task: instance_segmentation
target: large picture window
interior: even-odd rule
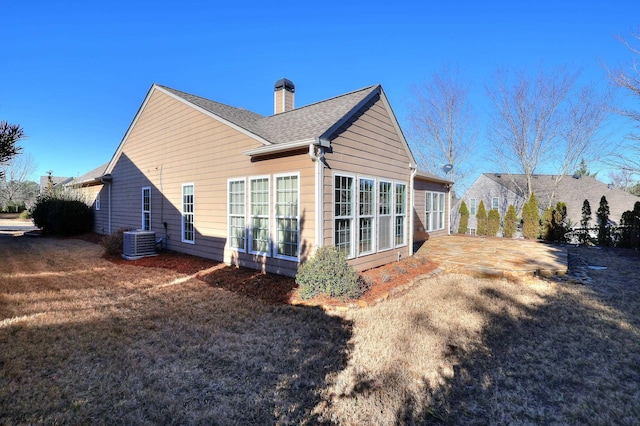
[[[354,178],[349,176],[335,175],[334,180],[334,245],[348,257],[353,257],[352,246],[352,240],[354,213],[353,209],[354,199]]]
[[[276,176],[275,181],[275,214],[276,230],[275,253],[277,257],[293,258],[297,259],[299,256],[299,179],[298,175],[287,175],[283,176]]]
[[[425,227],[427,231],[433,231],[445,229],[444,210],[445,212],[445,194],[440,192],[434,192],[426,191]]]
[[[378,207],[378,249],[382,251],[392,248],[392,228],[391,221],[393,216],[392,205],[392,198],[393,194],[392,189],[392,182],[379,181],[378,200],[379,198]]]
[[[406,225],[407,203],[407,188],[406,184],[396,183],[395,188],[395,246],[406,245]]]
[[[182,184],[182,242],[195,243],[194,218],[194,184]]]
[[[359,254],[366,254],[374,252],[375,216],[375,180],[366,178],[359,178],[359,199],[358,206],[359,226],[358,230],[359,234],[359,244],[358,249]]]
[[[269,177],[263,177],[250,179],[250,253],[269,255],[270,238],[269,219]]]
[[[151,191],[150,187],[142,187],[142,220],[141,229],[146,230],[151,230]]]
[[[228,183],[228,202],[229,246],[234,249],[241,251],[245,251],[246,232],[245,221],[245,179],[231,180]]]

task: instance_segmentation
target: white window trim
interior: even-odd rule
[[[336,246],[336,241],[335,237],[336,233],[336,221],[339,219],[351,219],[351,226],[349,238],[350,244],[350,251],[347,255],[347,259],[352,259],[356,257],[355,236],[357,220],[356,210],[357,206],[356,193],[356,184],[358,181],[356,175],[345,173],[334,173],[332,179],[332,205],[331,205],[333,221],[332,228],[332,240],[333,246]],[[335,196],[336,184],[335,186],[336,177],[342,177],[351,178],[353,182],[351,201],[351,216],[336,216],[335,211],[335,207],[336,201]]]
[[[495,209],[499,211],[499,207],[500,203],[499,201],[499,197],[492,197],[491,205],[491,209]],[[492,207],[494,206],[494,199],[496,202],[496,207]]]
[[[242,177],[243,178],[229,178],[227,181],[227,185],[226,189],[227,195],[227,229],[228,241],[227,245],[230,250],[245,253],[247,252],[247,236],[248,232],[247,221],[247,189],[246,178]],[[242,216],[244,220],[244,229],[243,243],[242,248],[232,247],[230,242],[232,233],[231,232],[231,217],[232,217],[230,209],[230,182],[242,182],[244,199],[243,202],[244,209],[244,213]],[[234,217],[240,215],[233,215]]]
[[[388,237],[390,243],[388,248],[380,248],[380,235],[376,234],[378,252],[382,252],[394,249],[395,231],[395,224],[394,220],[395,216],[394,205],[394,182],[390,180],[379,179],[377,185],[378,192],[377,197],[378,202],[376,206],[376,212],[378,216],[378,233],[382,227],[379,226],[382,218],[389,218],[389,233]],[[389,184],[390,188],[389,197],[389,214],[380,214],[380,185],[384,183]]]
[[[358,257],[374,254],[377,252],[376,211],[378,207],[377,197],[377,180],[374,178],[366,176],[358,176],[357,181],[357,200],[356,204],[357,208],[356,212],[357,220],[357,227],[356,240]],[[372,211],[370,215],[361,215],[360,210],[361,196],[360,185],[362,181],[368,181],[372,182]],[[371,218],[371,250],[360,252],[360,218]]]
[[[252,176],[248,178],[248,184],[247,189],[249,202],[247,207],[249,222],[247,228],[248,250],[250,254],[271,257],[272,236],[271,221],[271,216],[270,212],[273,205],[271,197],[271,177],[268,175],[262,175],[260,176]],[[253,194],[251,190],[251,182],[257,180],[261,180],[266,178],[267,182],[267,200],[268,212],[266,216],[262,215],[254,217],[266,219],[269,227],[268,234],[267,251],[265,252],[253,250],[253,220],[254,216],[252,210]]]
[[[194,183],[183,183],[181,187],[182,188],[181,193],[181,198],[180,202],[181,210],[181,241],[184,243],[195,244],[195,233],[196,235],[195,228],[195,187]],[[184,198],[184,188],[190,186],[191,186],[193,190],[193,194],[192,195],[193,199],[192,203],[193,207],[193,212],[191,213],[192,217],[193,225],[193,240],[187,240],[184,238],[185,234],[185,230],[184,223],[185,225]]]
[[[393,184],[393,245],[394,248],[406,247],[408,244],[408,220],[407,220],[410,208],[409,203],[409,197],[411,196],[409,193],[409,186],[407,182],[401,181],[394,181]],[[396,214],[397,193],[396,195],[397,185],[404,185],[405,191],[405,205],[404,214],[400,215]],[[403,242],[399,244],[396,244],[396,219],[399,215],[405,218],[403,222]]]
[[[149,229],[147,230],[151,230],[151,188],[150,186],[146,186],[141,188],[141,229],[146,231],[145,227],[145,213],[148,213],[149,217]],[[149,209],[145,211],[144,204],[144,197],[145,191],[149,191]]]
[[[469,210],[470,216],[475,216],[477,213],[477,205],[476,198],[470,198],[469,201]]]
[[[446,193],[439,191],[425,191],[425,230],[428,232],[432,232],[444,230],[446,227],[446,220],[445,216],[446,210]],[[430,214],[430,220],[427,220],[427,200],[430,194],[432,199]],[[434,209],[434,201],[436,197],[439,199],[437,203],[439,207],[438,211]],[[441,226],[438,226],[438,222],[442,221]]]
[[[274,236],[273,241],[273,248],[274,258],[282,259],[284,260],[299,261],[300,256],[301,234],[300,224],[301,194],[300,189],[301,185],[299,172],[295,172],[293,173],[285,173],[275,174],[273,177],[273,216],[274,214],[273,232]],[[276,207],[277,201],[277,184],[278,178],[287,177],[291,177],[293,176],[297,177],[297,192],[298,196],[296,216],[297,224],[297,256],[295,257],[278,254],[278,238],[277,234],[278,230],[277,223],[279,218],[292,218],[289,216],[278,216]]]
[[[97,192],[95,201],[94,206],[94,207],[96,211],[100,211],[100,192]]]

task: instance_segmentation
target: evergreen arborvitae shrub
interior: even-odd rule
[[[597,241],[599,246],[611,246],[611,232],[609,224],[608,225],[610,211],[606,197],[603,195],[601,198],[598,210],[597,211],[598,232]]]
[[[465,202],[463,200],[459,209],[460,219],[460,221],[458,229],[458,233],[461,234],[466,234],[468,231],[468,225],[470,214],[470,213]]]
[[[77,200],[63,199],[52,196],[45,195],[38,198],[31,210],[31,214],[35,225],[42,229],[46,233],[63,236],[68,236],[75,235],[91,231],[93,227],[93,211],[88,205],[81,201]]]
[[[358,273],[348,264],[345,254],[333,246],[325,246],[319,248],[314,255],[299,267],[296,277],[296,282],[299,287],[299,294],[301,298],[308,299],[320,294],[322,294],[333,297],[350,298],[357,298],[362,295],[362,289],[360,285]]]
[[[504,218],[503,233],[504,238],[514,238],[517,228],[518,219],[516,210],[513,205],[509,205],[507,212]]]
[[[538,239],[540,232],[540,220],[538,207],[537,202],[535,195],[532,193],[528,201],[524,205],[522,210],[523,228],[523,234],[524,238],[529,239]]]
[[[550,207],[545,210],[542,220],[543,224],[543,238],[548,241],[562,242],[565,241],[565,235],[569,228],[568,224],[566,223],[567,209],[565,202],[558,202],[555,208]]]
[[[582,210],[582,215],[580,223],[581,230],[579,236],[579,242],[582,244],[586,244],[591,242],[591,238],[589,234],[589,230],[591,218],[592,214],[590,204],[588,199],[585,199],[583,203]]]
[[[476,215],[477,223],[477,235],[487,235],[487,219],[488,221],[486,209],[483,201],[481,200],[478,207]]]
[[[493,209],[488,212],[487,229],[487,235],[492,237],[497,235],[497,234],[500,229],[500,220],[501,220],[499,212],[497,209]]]
[[[622,215],[620,223],[623,227],[621,232],[619,245],[622,247],[640,249],[640,202],[636,202],[634,205],[634,209],[629,211],[625,211]]]

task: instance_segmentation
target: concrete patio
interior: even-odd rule
[[[567,249],[559,245],[552,245],[537,241],[452,235],[432,239],[424,243],[415,254],[419,256],[425,256],[441,265],[446,271],[464,273],[480,277],[506,277],[543,276],[565,275],[568,270]]]

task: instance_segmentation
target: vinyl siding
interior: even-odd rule
[[[411,161],[403,143],[398,135],[384,103],[379,97],[375,97],[353,118],[341,127],[331,142],[331,151],[325,155],[330,169],[324,168],[323,245],[333,245],[333,200],[333,181],[335,174],[339,174],[376,179],[376,184],[381,179],[406,184],[408,198],[410,187],[409,183],[411,172],[409,165]],[[399,256],[404,258],[410,255],[408,230],[410,204],[408,200],[406,221],[407,229],[407,245],[354,258],[349,262],[356,270],[362,271],[397,260]]]
[[[153,90],[139,113],[122,146],[112,168],[112,230],[123,228],[139,228],[141,224],[141,187],[151,186],[151,229],[164,238],[168,249],[291,276],[297,269],[297,262],[272,258],[264,259],[226,249],[227,231],[227,178],[247,178],[260,175],[270,175],[270,186],[276,173],[299,173],[301,201],[301,246],[308,248],[314,246],[314,164],[305,152],[261,161],[254,161],[242,152],[262,146],[261,143],[176,99],[159,90]],[[194,205],[195,244],[183,243],[181,237],[182,183],[194,183]],[[271,212],[271,231],[275,221]],[[167,222],[166,232],[162,222]],[[274,190],[271,194],[273,207]]]

